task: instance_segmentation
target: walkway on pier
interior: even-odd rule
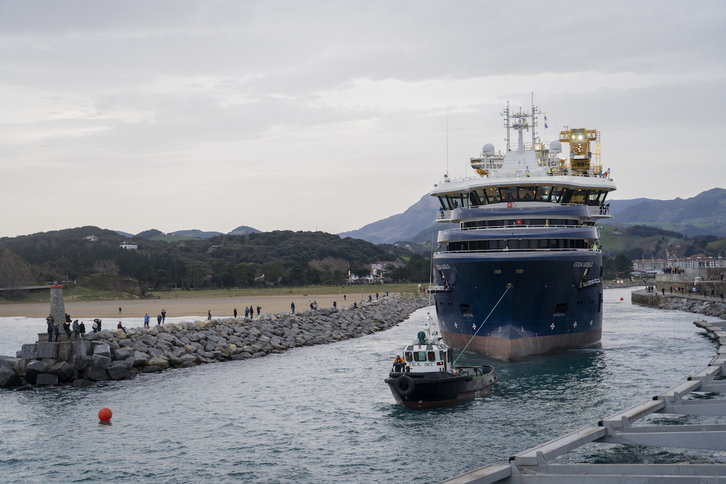
[[[726,464],[549,464],[550,460],[588,443],[600,443],[715,450],[726,451],[726,425],[660,425],[632,426],[634,422],[652,413],[691,415],[726,416],[726,399],[683,399],[690,393],[726,393],[726,367],[726,323],[707,323],[698,321],[693,323],[712,334],[719,342],[718,352],[708,366],[682,383],[640,404],[598,422],[597,426],[584,428],[511,457],[508,465],[488,465],[443,482],[448,484],[523,483],[639,483],[648,482],[695,483],[726,482]]]

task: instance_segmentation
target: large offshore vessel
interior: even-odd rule
[[[436,222],[456,223],[459,227],[438,232],[438,249],[433,256],[435,306],[443,339],[452,347],[506,360],[594,344],[602,338],[602,255],[596,221],[610,217],[609,204],[604,204],[608,193],[616,189],[609,170],[603,171],[600,159],[600,136],[597,130],[565,128],[549,145],[541,142],[536,133],[541,112],[533,103],[531,111],[512,112],[508,104],[502,113],[507,134],[506,151],[497,153],[491,144],[484,145],[481,155],[470,160],[478,176],[455,181],[447,177],[430,192],[442,203]],[[569,144],[569,156],[562,156],[562,143]],[[531,131],[531,143],[524,143],[524,131]],[[512,131],[517,135],[516,147],[509,144]]]

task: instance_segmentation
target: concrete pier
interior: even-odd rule
[[[683,399],[690,393],[726,393],[726,367],[726,323],[707,323],[698,321],[693,323],[709,332],[719,343],[718,351],[707,367],[690,377],[684,382],[644,402],[598,422],[596,426],[584,428],[511,457],[508,465],[489,465],[442,482],[450,484],[497,483],[517,484],[528,483],[633,483],[656,482],[685,483],[726,482],[726,464],[675,464],[663,465],[641,464],[549,464],[550,460],[588,443],[615,443],[629,445],[699,449],[726,451],[726,425],[633,425],[637,420],[654,413],[688,415],[726,416],[726,399]]]
[[[62,285],[50,286],[51,295],[50,293],[50,313],[53,317],[56,324],[62,325],[65,321],[65,307],[63,298]]]

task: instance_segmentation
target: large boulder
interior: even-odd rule
[[[74,374],[74,369],[68,362],[62,361],[55,364],[54,366],[50,368],[49,373],[52,374],[57,375],[60,381],[69,381],[73,378]]]
[[[123,348],[117,349],[114,352],[114,357],[113,355],[114,360],[125,360],[130,357],[134,356],[134,351],[132,348],[124,347]]]
[[[107,369],[109,376],[114,380],[121,380],[119,379],[129,378],[129,374],[130,372],[126,365],[125,361],[116,361]]]
[[[110,358],[111,354],[111,349],[108,343],[94,343],[93,348],[93,354],[94,356],[98,355],[108,357]]]
[[[22,381],[20,377],[16,372],[11,369],[4,367],[0,367],[0,388],[11,388],[18,387],[22,385]]]
[[[93,366],[93,358],[89,356],[79,355],[81,354],[75,354],[73,360],[73,368],[78,371],[82,372],[89,368],[89,367]]]
[[[46,373],[50,367],[46,363],[38,360],[31,360],[27,365],[25,375],[26,381],[35,385],[37,376],[40,374]]]
[[[133,356],[134,360],[134,366],[138,368],[142,368],[145,367],[150,359],[150,357],[148,354],[137,351],[136,351]]]
[[[112,361],[110,357],[100,354],[94,354],[92,358],[93,358],[93,365],[101,369],[107,369],[110,365]]]
[[[59,381],[58,375],[46,373],[38,374],[36,380],[36,385],[41,386],[48,386],[57,385]]]
[[[92,381],[105,381],[109,379],[108,375],[106,370],[95,366],[91,366],[85,370],[84,375],[84,379]]]
[[[147,365],[150,366],[156,366],[160,368],[161,370],[165,370],[169,368],[169,363],[167,359],[163,357],[159,356],[155,356],[148,361]]]

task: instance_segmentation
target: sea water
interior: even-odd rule
[[[707,366],[718,345],[692,324],[698,315],[631,305],[629,289],[606,290],[602,342],[598,346],[507,363],[469,355],[463,358],[468,363],[493,364],[501,377],[490,395],[458,407],[416,412],[397,406],[384,380],[395,355],[412,340],[425,320],[428,309],[419,310],[399,326],[383,332],[333,344],[295,349],[263,358],[214,364],[139,376],[133,381],[105,382],[86,389],[50,388],[20,392],[0,390],[0,481],[6,483],[91,482],[165,483],[226,482],[278,483],[361,482],[436,482],[487,464],[506,464],[510,456],[608,417],[683,382],[690,375]],[[557,462],[726,462],[722,453],[628,446],[591,444],[560,457]],[[42,319],[0,318],[0,354],[13,354],[24,343],[34,342],[45,325]],[[695,417],[662,415],[650,418],[654,423],[691,423]],[[104,406],[114,411],[110,425],[100,424],[96,414]]]

